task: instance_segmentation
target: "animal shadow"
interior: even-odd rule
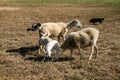
[[[31,55],[31,53],[37,51],[39,48],[39,46],[33,46],[31,47],[21,47],[17,49],[14,49],[6,50],[6,52],[13,53],[19,53],[20,55],[26,57],[24,56],[28,55],[30,56],[26,58],[25,59],[25,60],[36,61],[42,61],[44,57],[44,55],[40,55],[42,56],[34,54]],[[70,59],[69,57],[59,57],[59,59],[58,60],[54,60],[53,62],[57,62],[68,61],[75,59],[73,58]],[[48,57],[47,57],[45,61],[46,62],[52,62],[52,59]],[[30,55],[29,55],[29,54],[30,54]]]
[[[31,56],[29,57],[28,57],[24,60],[36,61],[34,62],[39,61],[43,61],[41,60],[45,57],[43,56]]]
[[[52,58],[48,58],[48,56],[44,62],[60,62],[69,61],[73,60],[75,58],[71,58],[71,60],[68,58],[70,57],[61,57],[57,60],[52,61]],[[29,57],[24,60],[36,61],[34,62],[38,61],[43,62],[42,59],[43,61],[44,56],[31,56],[33,57]]]
[[[23,56],[27,56],[25,55],[29,54],[34,51],[38,50],[40,48],[37,46],[34,46],[30,47],[21,47],[17,49],[6,50],[6,52],[12,53],[16,53],[16,52]]]

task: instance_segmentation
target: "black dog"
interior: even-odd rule
[[[92,18],[91,20],[90,18],[90,23],[94,24],[99,22],[100,25],[104,19],[105,18]]]

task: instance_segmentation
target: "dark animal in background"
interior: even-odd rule
[[[104,19],[105,18],[92,18],[91,20],[90,18],[90,23],[94,24],[98,23],[101,24]]]

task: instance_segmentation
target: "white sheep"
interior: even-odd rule
[[[52,39],[47,37],[41,37],[39,40],[39,55],[41,51],[45,52],[44,48],[46,44],[47,45],[51,40],[52,42]]]
[[[94,48],[96,51],[96,58],[98,55],[98,48],[96,44],[97,40],[98,40],[99,32],[97,29],[93,28],[87,28],[80,30],[76,32],[72,32],[69,34],[68,35],[65,40],[61,46],[61,47],[63,51],[63,52],[67,49],[69,49],[71,53],[70,52],[70,57],[71,59],[72,55],[74,49],[78,49],[78,53],[80,54],[80,59],[84,58],[82,57],[82,53],[80,53],[80,48],[89,47],[91,46],[91,52],[89,58],[90,61],[91,59],[91,58],[94,52]]]
[[[64,41],[65,39],[65,37],[69,29],[73,28],[75,26],[79,27],[77,28],[82,28],[82,25],[78,19],[71,21],[67,23],[62,22],[54,23],[52,22],[40,24],[41,23],[34,23],[31,28],[26,29],[29,31],[29,30],[33,31],[37,29],[38,29],[39,33],[40,38],[42,36],[51,37],[55,36],[53,37],[58,37],[58,41],[60,42],[60,38],[61,36]]]
[[[60,52],[60,45],[58,41],[56,40],[52,40],[51,38],[45,37],[41,37],[39,41],[39,44],[43,44],[44,46],[44,50],[45,56],[43,60],[41,61],[45,61],[46,57],[51,57],[51,52],[52,54],[51,50],[54,50],[52,49],[56,50],[57,55],[56,58],[57,60],[59,56],[58,55]],[[40,53],[40,49],[39,47],[39,51]],[[52,59],[53,61],[53,58]]]

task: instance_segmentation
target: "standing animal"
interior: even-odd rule
[[[45,61],[46,57],[51,57],[51,52],[52,54],[51,50],[54,50],[52,49],[56,50],[56,53],[59,54],[60,52],[60,45],[58,41],[56,40],[52,40],[51,38],[45,37],[41,37],[39,41],[39,44],[44,44],[44,49],[43,47],[45,55],[45,56],[43,60],[41,61]],[[58,54],[56,58],[58,59]],[[40,48],[39,49],[40,51]],[[53,61],[53,58],[52,59]]]
[[[93,24],[99,23],[100,25],[104,19],[105,18],[92,18],[92,20],[91,18],[89,22]]]
[[[90,47],[91,47],[91,52],[89,58],[90,61],[91,59],[91,58],[94,52],[94,48],[96,51],[96,58],[98,55],[98,48],[96,44],[98,39],[99,33],[99,31],[97,29],[93,28],[89,27],[91,28],[86,28],[78,31],[76,32],[72,32],[69,34],[68,35],[62,45],[61,46],[61,50],[62,48],[63,52],[68,49],[70,50],[70,59],[72,57],[73,51],[74,49],[78,49],[78,53],[80,54],[80,59],[84,58],[82,57],[82,53],[80,51],[81,48]]]
[[[67,23],[62,22],[54,23],[52,22],[40,24],[41,23],[35,23],[31,26],[33,27],[27,29],[28,31],[32,30],[30,31],[34,31],[38,29],[40,38],[42,36],[40,35],[48,37],[52,37],[53,36],[58,37],[58,41],[60,42],[60,38],[61,36],[64,41],[65,39],[65,37],[68,31],[69,30],[75,26],[79,27],[77,28],[82,28],[82,25],[78,19],[74,20],[73,20]]]

